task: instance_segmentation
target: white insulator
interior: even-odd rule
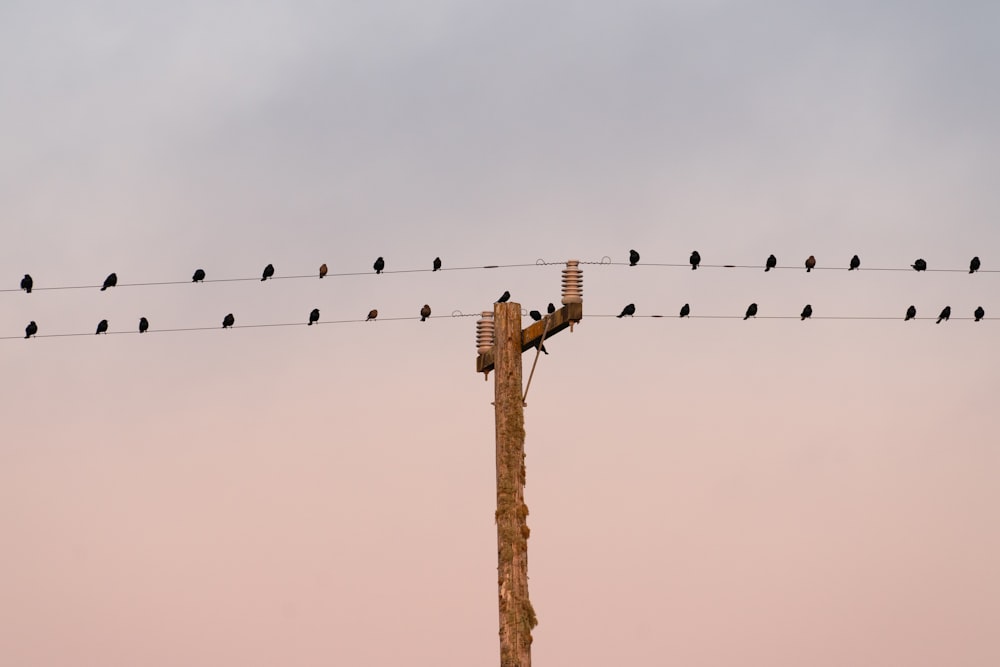
[[[486,353],[494,349],[495,339],[495,329],[494,312],[490,311],[482,311],[481,318],[477,323],[476,337],[477,353],[482,354]]]
[[[562,271],[562,302],[564,305],[574,303],[582,303],[583,280],[582,271],[579,267],[579,260],[570,260],[566,262],[567,268]]]

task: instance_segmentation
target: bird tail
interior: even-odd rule
[[[748,319],[749,317],[749,315],[745,315],[744,320],[744,321]]]
[[[427,318],[422,316],[420,321],[423,322],[426,320],[426,319]]]
[[[697,265],[692,265],[692,270],[696,270],[697,269]]]
[[[267,278],[266,277],[262,277],[261,280],[262,282],[267,280]]]
[[[944,318],[939,317],[936,321],[936,324],[939,324],[942,320]]]
[[[811,272],[811,267],[807,267],[807,272]]]
[[[765,272],[769,272],[771,268],[772,267],[767,266],[766,268],[765,266]]]
[[[102,286],[100,289],[100,291],[105,291],[107,287],[108,286]]]
[[[615,317],[619,318],[619,319],[624,317],[624,313],[621,314]]]
[[[307,324],[309,326],[311,326],[313,323],[314,322],[310,320]]]

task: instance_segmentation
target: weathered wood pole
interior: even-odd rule
[[[497,503],[496,517],[498,544],[499,630],[501,653],[501,667],[530,667],[531,630],[538,624],[529,599],[527,573],[527,541],[530,532],[526,522],[528,509],[524,501],[525,471],[525,453],[524,408],[522,400],[522,340],[520,303],[507,303],[494,305],[495,333],[495,396]]]

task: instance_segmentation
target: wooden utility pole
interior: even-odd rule
[[[528,508],[524,501],[524,488],[526,481],[525,459],[524,400],[522,393],[522,352],[536,348],[546,339],[582,320],[582,301],[579,297],[579,274],[573,261],[576,290],[572,302],[521,331],[521,306],[517,303],[494,303],[495,340],[491,349],[480,348],[476,371],[486,373],[495,370],[495,402],[497,501],[495,519],[497,526],[499,607],[499,632],[501,651],[501,667],[531,667],[532,630],[538,622],[528,594],[527,543],[530,531],[527,525]]]

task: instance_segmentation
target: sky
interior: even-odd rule
[[[493,385],[475,373],[475,317],[507,289],[526,310],[559,300],[561,262],[582,259],[584,271],[584,320],[546,343],[525,408],[530,595],[539,619],[531,652],[538,665],[679,664],[695,667],[990,666],[1000,663],[1000,502],[997,403],[1000,242],[1000,45],[994,37],[1000,8],[987,3],[738,1],[426,2],[32,2],[0,3],[0,290],[0,418],[0,657],[16,666],[490,665],[498,663]],[[212,278],[256,278],[270,262],[278,279],[189,284],[196,267]],[[976,254],[982,273],[893,271],[924,257],[931,269],[964,269]],[[774,252],[781,270],[712,268],[724,264],[760,266]],[[22,340],[29,320],[44,334],[87,334]],[[446,267],[520,266],[426,272],[437,255]],[[95,286],[114,270],[120,285],[101,293]],[[15,290],[26,272],[39,288],[29,295]],[[698,272],[683,266],[696,248],[704,260]],[[954,317],[937,326],[931,318],[947,304]],[[303,326],[312,307],[322,310],[320,326]],[[749,302],[759,303],[760,318],[740,319]],[[638,267],[623,266],[632,247],[643,255]],[[150,320],[150,333],[133,335],[140,315]],[[308,279],[324,261],[335,276]],[[223,332],[221,318],[232,311],[238,327]],[[632,302],[638,317],[612,318]],[[90,335],[107,318],[112,336]],[[427,302],[436,317],[413,320]],[[815,319],[794,319],[807,302]],[[370,271],[382,255],[389,273]],[[845,270],[856,252],[863,270]],[[920,319],[902,322],[911,303]]]

